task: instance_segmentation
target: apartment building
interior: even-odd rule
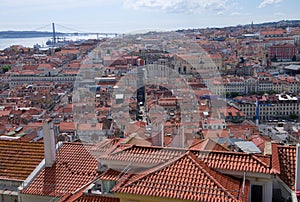
[[[38,72],[30,71],[26,72],[18,73],[11,74],[10,79],[9,77],[10,82],[9,83],[10,87],[14,87],[14,86],[27,84],[30,85],[37,83],[44,82],[51,82],[64,84],[67,83],[73,84],[76,79],[77,74],[75,73],[66,73],[58,74],[51,76],[46,75],[37,73]]]
[[[278,60],[287,61],[292,60],[293,57],[296,56],[297,52],[297,47],[293,44],[283,44],[279,45],[275,45],[270,47],[269,50],[269,55],[271,59]]]
[[[244,113],[247,119],[251,119],[254,120],[256,116],[256,111],[258,106],[259,120],[266,120],[282,118],[288,118],[292,114],[300,115],[300,104],[299,97],[297,97],[285,94],[275,94],[277,95],[259,96],[246,96],[239,99],[234,103],[236,107]],[[256,101],[258,101],[258,105],[257,107]]]
[[[268,74],[264,73],[258,73],[257,77],[232,77],[224,78],[223,81],[210,80],[209,84],[210,84],[211,91],[218,95],[223,95],[232,93],[247,94],[259,92],[263,92],[267,93],[273,91],[277,93],[285,92],[288,93],[300,93],[300,80],[298,76],[293,77],[291,76],[287,77],[281,76],[276,78]]]

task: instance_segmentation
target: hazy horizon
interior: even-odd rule
[[[5,21],[0,22],[0,31],[14,30],[50,31],[52,21],[62,27],[57,26],[57,32],[75,31],[96,32],[105,32],[128,33],[146,30],[170,31],[171,30],[213,27],[222,27],[249,24],[253,21],[256,24],[266,22],[271,22],[283,20],[295,20],[300,19],[300,16],[296,8],[300,6],[300,2],[295,0],[255,0],[251,1],[235,0],[84,0],[67,0],[63,2],[56,0],[46,0],[42,1],[28,0],[17,0],[11,1],[5,0],[1,4],[0,15]]]
[[[115,33],[120,34],[133,33],[144,33],[152,31],[156,31],[158,32],[163,31],[161,32],[168,31],[186,30],[191,29],[196,29],[215,28],[220,28],[233,27],[241,25],[243,26],[245,25],[249,25],[252,23],[246,23],[244,24],[236,24],[220,26],[216,26],[200,27],[188,27],[173,29],[150,29],[152,28],[146,29],[142,29],[138,30],[138,29],[126,32],[101,32],[104,33]],[[52,33],[52,30],[34,30],[16,29],[11,29],[7,30],[0,30],[0,32],[10,31],[19,32],[35,31],[40,32],[47,32]],[[254,23],[255,24],[271,23],[276,22],[274,23],[281,21],[300,21],[300,17],[299,19],[286,19],[270,21],[266,21]],[[84,33],[97,33],[97,30],[87,30],[89,31],[81,30],[77,30],[79,31],[74,30],[73,32],[71,31],[58,31],[56,32],[67,33],[71,33],[69,34],[75,33],[81,31]],[[49,27],[52,28],[52,23],[49,23]]]

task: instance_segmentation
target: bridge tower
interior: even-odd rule
[[[52,23],[53,37],[53,45],[57,44],[56,43],[56,38],[55,27],[55,23]]]

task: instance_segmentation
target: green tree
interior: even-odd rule
[[[269,94],[276,94],[276,91],[272,90],[271,91],[270,89]]]
[[[237,92],[231,92],[230,95],[233,99],[234,98],[238,96],[240,94]]]
[[[2,67],[3,73],[4,73],[10,70],[11,66],[9,65],[3,65]]]
[[[256,93],[256,94],[261,96],[265,94],[265,92],[264,91],[260,91]]]
[[[293,113],[289,115],[289,118],[293,120],[294,120],[298,119],[298,115],[294,113]]]

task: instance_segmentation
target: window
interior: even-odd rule
[[[263,186],[259,185],[252,185],[251,188],[251,202],[263,202]]]
[[[105,194],[112,193],[110,192],[113,187],[115,186],[116,182],[112,181],[105,180],[103,181],[102,182],[102,193]]]

